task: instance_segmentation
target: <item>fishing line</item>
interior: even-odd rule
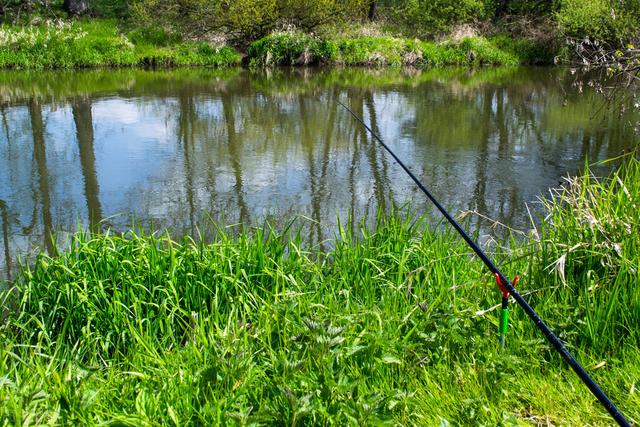
[[[338,100],[337,102],[347,110],[384,148],[407,174],[454,228],[493,274],[497,276],[504,287],[508,292],[522,308],[529,317],[542,332],[546,338],[568,363],[581,380],[606,409],[615,421],[621,426],[630,427],[630,423],[587,372],[571,354],[562,342],[543,321],[536,312],[517,291],[513,285],[476,243],[409,169],[398,157],[368,125],[345,104]]]

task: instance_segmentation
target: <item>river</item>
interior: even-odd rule
[[[579,78],[564,68],[485,68],[477,69],[398,70],[334,69],[219,70],[189,69],[167,71],[115,70],[59,72],[0,72],[0,229],[2,233],[0,277],[11,277],[18,260],[29,259],[40,250],[53,251],[52,235],[63,236],[79,227],[124,230],[134,226],[170,230],[174,236],[197,233],[210,220],[227,225],[260,223],[267,219],[279,226],[296,217],[309,242],[320,243],[333,237],[337,218],[360,220],[390,206],[411,203],[414,211],[422,211],[428,205],[407,176],[336,101],[346,103],[371,126],[454,214],[472,210],[517,229],[526,230],[531,224],[528,209],[551,187],[557,187],[565,175],[578,173],[586,163],[613,157],[639,141],[632,127],[637,115],[603,109],[603,100],[584,85],[581,91],[573,83]],[[468,228],[489,231],[488,222],[476,215],[467,217]]]

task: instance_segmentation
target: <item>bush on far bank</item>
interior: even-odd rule
[[[640,0],[611,1],[607,0],[563,0],[560,9],[555,15],[562,34],[571,37],[580,38],[589,37],[603,41],[612,42],[625,42],[640,36]]]

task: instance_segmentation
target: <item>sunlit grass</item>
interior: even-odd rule
[[[416,66],[420,67],[443,66],[497,65],[512,66],[536,63],[551,63],[554,59],[551,51],[526,40],[514,40],[504,36],[490,37],[468,37],[458,41],[431,42],[400,38],[385,35],[347,37],[336,35],[326,35],[322,38],[298,32],[283,32],[269,35],[251,44],[247,55],[251,64],[261,66],[288,65],[329,64],[352,66]]]
[[[21,69],[58,69],[100,67],[161,66],[223,66],[238,65],[241,59],[240,54],[230,47],[218,47],[205,42],[196,42],[173,40],[170,46],[143,39],[141,36],[134,37],[135,43],[122,33],[114,21],[104,20],[93,20],[76,22],[53,21],[24,27],[5,25],[0,25],[0,68]]]
[[[549,273],[555,275],[555,281],[573,292],[558,292],[554,296],[560,306],[574,306],[580,314],[574,319],[581,333],[572,340],[577,344],[584,342],[585,347],[607,353],[614,353],[632,337],[631,343],[638,343],[640,319],[640,291],[639,287],[640,249],[638,239],[640,229],[640,162],[633,158],[617,169],[606,181],[596,178],[587,169],[581,177],[566,178],[563,188],[552,191],[552,199],[545,200],[544,204],[549,216],[543,225],[540,249],[537,253],[536,264],[546,265]],[[542,281],[545,274],[538,270],[537,281]]]
[[[185,66],[232,66],[241,64],[242,58],[238,51],[228,46],[220,46],[204,41],[183,40],[181,35],[154,28],[138,28],[125,34],[113,20],[70,21],[44,21],[36,25],[22,26],[0,25],[0,68],[21,69],[66,69],[73,68],[151,66],[158,67]],[[383,35],[368,36],[364,35],[350,36],[338,34],[317,36],[299,32],[278,32],[251,43],[246,56],[251,64],[265,66],[327,64],[353,66],[427,66],[513,65],[553,62],[552,50],[527,40],[515,40],[505,36],[483,37],[468,37],[458,41],[429,42]]]
[[[291,231],[278,232],[267,225],[234,236],[220,227],[207,245],[196,236],[176,241],[165,235],[135,233],[96,235],[77,233],[68,249],[56,257],[41,256],[2,296],[9,315],[0,331],[0,420],[8,424],[92,424],[118,422],[129,425],[236,424],[300,425],[304,424],[505,425],[610,425],[612,420],[545,341],[523,312],[514,307],[505,352],[497,346],[497,305],[501,301],[490,274],[449,229],[428,227],[426,221],[406,212],[381,213],[373,230],[362,225],[355,236],[349,223],[338,229],[333,249],[326,252],[305,248],[299,235]],[[638,257],[637,248],[639,180],[637,159],[631,160],[608,180],[597,181],[584,174],[548,203],[549,219],[530,241],[516,241],[492,254],[509,274],[522,274],[520,290],[632,420],[640,419],[637,382],[640,375]]]

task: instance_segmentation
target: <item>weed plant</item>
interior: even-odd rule
[[[267,225],[233,235],[218,227],[211,243],[188,237],[178,242],[166,235],[135,233],[93,235],[79,231],[68,249],[54,257],[42,255],[1,295],[7,316],[0,330],[0,418],[3,424],[238,425],[389,425],[541,425],[608,425],[612,422],[588,391],[553,352],[523,311],[512,307],[512,324],[504,352],[497,343],[497,308],[501,299],[491,276],[449,228],[428,226],[425,218],[397,211],[379,214],[374,230],[361,225],[355,235],[350,224],[339,225],[333,249],[326,252],[305,248],[293,225],[280,233]],[[508,274],[522,274],[520,290],[633,422],[640,420],[640,398],[636,389],[640,377],[638,255],[639,161],[631,159],[607,180],[596,180],[587,173],[571,181],[546,202],[549,218],[527,241],[515,241],[491,254]]]

